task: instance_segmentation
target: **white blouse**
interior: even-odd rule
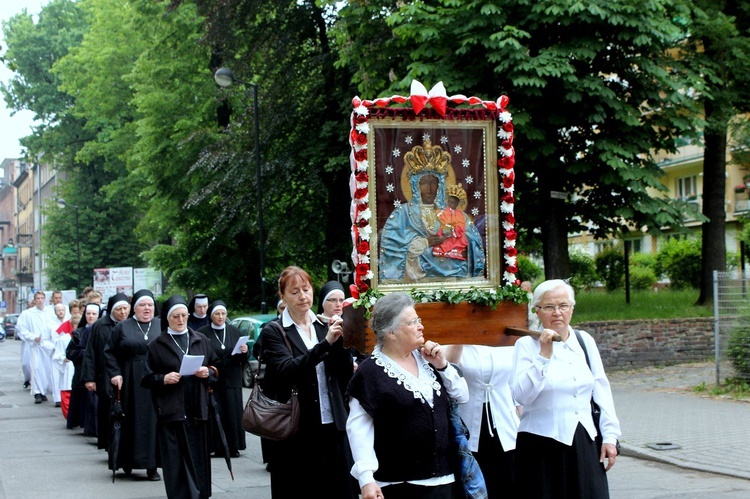
[[[582,348],[571,328],[566,342],[553,342],[553,351],[550,360],[539,355],[540,345],[538,340],[530,336],[520,338],[516,341],[511,389],[514,399],[523,406],[519,430],[551,438],[571,446],[577,425],[581,423],[593,440],[598,435],[592,419],[590,402],[592,395],[602,411],[600,424],[603,436],[603,443],[615,444],[621,434],[619,422],[616,415],[610,385],[605,373],[595,341],[587,332],[579,331],[586,345],[591,365],[589,370]]]
[[[460,414],[470,432],[469,443],[472,452],[478,451],[484,403],[489,405],[492,418],[491,424],[488,425],[493,436],[497,435],[505,452],[515,449],[519,420],[510,387],[510,380],[513,373],[513,347],[495,347],[476,345],[464,345],[459,363],[469,388],[470,397],[467,403],[459,405]]]

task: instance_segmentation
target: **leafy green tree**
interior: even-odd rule
[[[700,238],[693,237],[681,239],[673,238],[667,241],[659,250],[657,254],[657,264],[664,272],[670,280],[670,286],[679,289],[687,287],[698,288],[700,284],[701,250],[701,243]]]
[[[725,192],[726,186],[726,164],[729,124],[736,116],[750,112],[750,90],[747,85],[750,75],[750,7],[749,3],[721,0],[692,0],[692,9],[690,13],[690,25],[691,37],[687,38],[681,56],[695,65],[696,70],[701,72],[705,81],[704,89],[697,96],[703,107],[706,123],[704,131],[703,194],[703,214],[706,220],[702,227],[702,241],[699,304],[710,303],[713,297],[713,270],[724,271],[726,267],[725,222],[726,218]]]
[[[340,10],[341,21],[337,25],[341,62],[357,69],[358,87],[368,98],[408,92],[409,81],[416,78],[429,86],[442,79],[449,92],[490,97],[508,94],[518,135],[516,139],[517,221],[530,233],[541,230],[546,278],[570,276],[567,234],[586,229],[601,237],[619,233],[626,225],[646,226],[656,233],[664,226],[680,227],[683,211],[672,201],[652,193],[666,190],[659,181],[662,172],[652,154],[658,151],[675,152],[677,137],[695,130],[695,103],[685,90],[701,87],[701,76],[669,52],[687,36],[687,27],[681,21],[688,12],[687,7],[667,0],[644,2],[601,0],[582,2],[571,0],[507,0],[494,2],[438,0],[431,2],[399,2],[385,0],[349,3]]]
[[[597,283],[598,277],[594,259],[588,254],[582,251],[574,251],[570,253],[570,283],[577,291],[589,288]]]
[[[595,260],[596,270],[608,291],[614,291],[622,286],[625,272],[624,258],[622,249],[615,246],[610,246],[605,249],[596,255]]]

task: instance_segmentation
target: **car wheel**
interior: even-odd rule
[[[254,383],[254,377],[252,369],[249,363],[245,362],[247,363],[243,363],[242,379],[242,383],[243,387],[248,388],[252,388]]]

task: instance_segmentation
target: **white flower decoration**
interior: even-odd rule
[[[466,183],[468,184],[472,184],[473,182],[473,177],[470,175],[465,178]]]
[[[512,283],[516,281],[516,275],[513,273],[508,272],[504,272],[504,280],[507,282]]]
[[[468,159],[463,159],[462,161],[462,165],[465,169],[466,168],[470,167],[470,160]]]
[[[393,202],[395,208],[399,208],[401,205],[401,201],[399,200],[395,200],[394,203]]]
[[[389,192],[393,192],[395,190],[395,186],[394,185],[389,183],[388,185],[387,183],[386,190]]]
[[[429,141],[431,139],[431,135],[426,133],[422,136],[423,143],[424,142]]]
[[[369,225],[364,227],[360,228],[359,232],[361,240],[369,241],[371,233],[372,233],[372,229]]]
[[[374,277],[373,271],[369,270],[368,271],[364,276],[366,280],[372,280]]]
[[[358,216],[358,220],[368,220],[372,217],[372,213],[370,209],[366,207],[366,209],[361,211]]]
[[[368,122],[364,122],[366,123],[361,123],[356,125],[356,127],[355,127],[357,131],[364,134],[368,134],[370,130],[370,127]]]
[[[479,209],[475,207],[471,209],[471,211],[472,215],[476,217],[479,213]]]
[[[366,161],[357,161],[356,163],[357,167],[357,171],[361,171],[360,172],[369,170],[368,169],[368,162]]]
[[[368,116],[369,112],[368,108],[363,105],[361,105],[354,108],[354,113],[360,116]]]
[[[508,230],[513,230],[515,225],[507,221],[503,221],[502,224],[503,230],[507,231]]]
[[[515,265],[517,257],[515,256],[511,256],[505,255],[504,258],[508,266]]]
[[[394,157],[400,157],[401,154],[400,149],[397,148],[393,150],[392,153]]]
[[[475,191],[473,195],[474,198],[476,199],[480,199],[482,195],[481,191]]]
[[[507,112],[500,112],[498,116],[498,120],[504,123],[510,122],[512,117],[510,112],[505,111]]]
[[[444,145],[445,144],[448,142],[448,137],[444,135],[440,138],[440,143]]]
[[[503,140],[509,139],[512,135],[511,132],[507,132],[501,128],[498,130],[497,137]]]
[[[405,137],[404,140],[407,144],[412,144],[413,140],[413,137],[410,135],[409,135]]]
[[[462,147],[461,145],[458,145],[454,146],[454,151],[457,155],[458,154],[462,152]]]
[[[366,182],[356,182],[356,187],[359,189],[365,189],[368,187],[368,183]]]
[[[390,175],[391,174],[392,174],[394,170],[393,166],[389,165],[387,165],[385,169],[386,174]]]
[[[359,256],[358,254],[358,259],[359,263],[369,264],[370,262],[370,257],[365,255],[360,254]],[[369,255],[369,250],[368,253]]]
[[[513,213],[513,205],[514,204],[503,201],[501,204],[500,208],[502,213]]]

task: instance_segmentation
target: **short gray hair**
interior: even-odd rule
[[[571,286],[563,280],[559,279],[554,279],[552,280],[547,280],[539,284],[535,289],[533,293],[533,304],[536,308],[541,302],[544,294],[557,288],[562,287],[566,289],[571,305],[575,306],[575,292],[572,286]]]
[[[386,334],[395,330],[398,326],[403,313],[406,308],[414,306],[414,301],[408,294],[401,292],[393,292],[378,299],[373,308],[372,316],[370,320],[370,326],[375,333],[378,344],[382,344]]]

